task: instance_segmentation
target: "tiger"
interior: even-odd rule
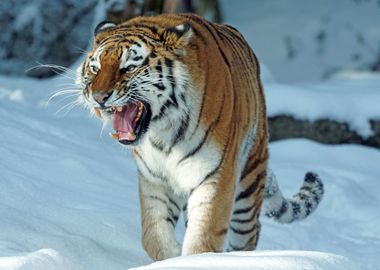
[[[83,105],[106,124],[111,124],[115,132],[109,135],[130,151],[137,166],[142,232],[142,245],[149,256],[154,260],[162,260],[173,257],[207,252],[244,251],[256,249],[261,226],[259,218],[261,211],[268,217],[281,223],[288,223],[305,218],[316,209],[324,193],[323,183],[316,173],[307,172],[300,190],[290,198],[284,198],[274,174],[268,167],[268,127],[265,101],[258,60],[240,32],[231,26],[209,22],[198,15],[186,13],[136,17],[117,25],[109,21],[102,22],[95,29],[93,46],[79,68],[76,82],[81,90],[80,99]],[[177,222],[182,213],[186,227],[182,245],[177,241],[174,233]]]

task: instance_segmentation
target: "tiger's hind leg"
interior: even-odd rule
[[[181,199],[177,197],[164,186],[152,183],[148,181],[141,175],[139,177],[139,188],[141,209],[142,231],[142,242],[146,251],[151,258],[155,260],[161,260],[177,256],[179,256],[181,252],[181,247],[176,240],[174,232],[177,221],[180,213]]]
[[[234,208],[230,222],[229,231],[229,238],[227,251],[242,250],[253,250],[256,248],[260,231],[260,223],[259,219],[260,211],[263,200],[267,168],[267,160],[268,156],[266,147],[261,155],[255,154],[249,157],[246,165],[241,177],[236,194]]]

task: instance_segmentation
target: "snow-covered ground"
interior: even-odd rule
[[[1,76],[0,81],[0,248],[0,270],[79,270],[124,269],[151,264],[140,243],[140,224],[136,169],[129,153],[107,135],[107,128],[101,135],[101,125],[97,119],[90,118],[88,112],[81,109],[75,109],[68,113],[64,109],[57,113],[70,99],[56,99],[46,106],[46,101],[62,84],[71,81],[65,78],[51,79],[42,81]],[[280,225],[262,217],[262,232],[257,252],[200,255],[195,257],[173,259],[139,269],[209,269],[213,268],[253,269],[379,269],[380,239],[380,198],[378,194],[380,187],[380,150],[354,145],[329,146],[302,139],[275,142],[270,145],[270,162],[285,193],[290,195],[299,188],[305,171],[312,170],[319,172],[325,183],[326,194],[318,210],[306,220],[289,225]],[[281,88],[285,96],[297,92],[299,88],[268,82],[267,94],[269,109],[269,114],[279,109],[277,99]],[[332,88],[371,84],[372,79],[353,80],[346,79],[340,83],[330,82]],[[177,232],[180,239],[183,233],[184,227],[181,222]],[[341,95],[332,95],[328,98],[337,100]]]

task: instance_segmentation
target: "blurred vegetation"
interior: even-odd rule
[[[144,15],[149,16],[163,13],[194,12],[214,22],[220,22],[221,18],[218,0],[79,0],[0,0],[0,26],[2,30],[0,34],[0,74],[20,76],[28,76],[40,78],[53,76],[57,73],[51,68],[43,68],[38,64],[52,64],[67,67],[75,63],[82,53],[86,51],[92,39],[93,27],[101,20],[106,18],[118,23],[125,21],[133,17]]]
[[[145,15],[145,16],[156,15],[163,13],[175,13],[190,12],[198,14],[213,22],[221,22],[222,20],[218,0],[145,0],[141,1],[135,0],[121,0],[117,1],[113,1],[107,11],[107,18],[117,23],[123,22],[136,16],[140,16]]]

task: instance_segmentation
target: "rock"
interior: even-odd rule
[[[2,30],[0,34],[0,60],[2,64],[0,66],[0,73],[25,76],[26,70],[39,64],[53,64],[65,66],[69,66],[80,57],[82,53],[87,47],[91,39],[93,27],[94,11],[99,1],[93,0],[20,0],[16,1],[8,0],[2,0],[0,3],[0,25]],[[27,75],[37,77],[45,77],[53,74],[53,70],[44,68],[31,70]]]
[[[274,141],[282,139],[293,138],[308,138],[322,143],[331,144],[344,144],[348,143],[365,145],[380,148],[380,120],[370,120],[371,126],[373,131],[373,135],[367,138],[364,138],[355,131],[351,130],[348,124],[326,119],[321,119],[313,122],[306,120],[295,119],[294,117],[285,115],[277,115],[279,116],[269,117],[269,121],[270,141]]]

